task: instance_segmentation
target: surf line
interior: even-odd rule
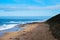
[[[8,24],[10,25],[5,25],[0,28],[0,31],[9,29],[13,28],[17,25],[19,24]]]

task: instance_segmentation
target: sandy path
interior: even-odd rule
[[[55,39],[54,38],[48,30],[49,30],[49,29],[48,25],[43,23],[38,23],[40,24],[36,23],[38,24],[31,24],[25,25],[24,29],[25,27],[25,29],[21,31],[14,32],[5,34],[3,37],[0,37],[0,40],[57,40]]]

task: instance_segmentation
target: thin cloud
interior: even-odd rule
[[[45,8],[49,9],[60,9],[60,5],[55,5],[53,6],[49,6]]]
[[[9,11],[16,11],[27,10],[51,10],[60,9],[60,5],[48,6],[44,7],[36,6],[25,6],[13,5],[14,6],[10,5],[2,6],[0,4],[0,10]]]

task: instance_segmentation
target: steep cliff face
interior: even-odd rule
[[[60,40],[60,14],[59,14],[55,16],[46,21],[50,26],[50,31],[52,31],[52,35],[59,40]]]
[[[46,21],[48,24],[54,24],[52,23],[56,24],[54,23],[60,23],[60,14],[57,15],[51,18]]]

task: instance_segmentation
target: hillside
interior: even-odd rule
[[[46,24],[47,22],[50,26],[49,29],[50,27],[50,31],[52,31],[52,35],[59,40],[60,40],[60,14],[59,14],[55,16],[46,21]]]

